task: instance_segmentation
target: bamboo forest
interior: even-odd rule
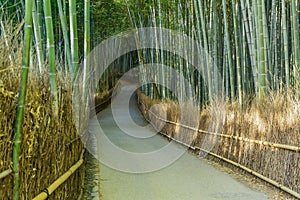
[[[300,199],[300,0],[43,0],[0,0],[0,200],[84,199],[93,200],[218,200],[288,200]]]

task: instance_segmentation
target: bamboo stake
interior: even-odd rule
[[[80,160],[75,164],[65,173],[55,181],[47,188],[33,199],[34,200],[43,200],[48,198],[52,193],[74,173],[83,163],[83,159],[84,149],[81,154]]]
[[[8,169],[0,173],[0,179],[2,179],[11,174],[12,173],[12,169]]]

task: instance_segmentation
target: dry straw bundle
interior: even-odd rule
[[[67,171],[73,165],[79,160],[83,149],[83,145],[76,130],[72,116],[72,100],[71,85],[66,82],[58,81],[59,89],[59,113],[57,117],[54,116],[52,110],[52,101],[49,86],[48,75],[39,75],[31,70],[27,91],[27,95],[23,128],[23,134],[20,161],[20,199],[32,199]],[[19,66],[20,60],[14,59],[16,64],[12,65],[8,55],[7,49],[0,45],[0,64],[0,163],[0,173],[12,167],[12,153],[14,129],[14,122],[15,118],[18,94],[20,69],[14,66]],[[50,199],[77,199],[80,193],[80,189],[82,185],[82,167],[64,183],[50,197]],[[0,200],[5,200],[12,199],[13,187],[13,177],[11,173],[10,175],[0,179]],[[12,55],[17,58],[21,58],[21,50],[15,48]],[[0,44],[3,44],[3,38],[0,38]]]

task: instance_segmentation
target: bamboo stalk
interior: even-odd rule
[[[138,48],[137,49],[138,55],[140,59],[140,61],[146,73],[146,75],[150,80],[151,81],[154,88],[154,92],[155,92],[157,98],[161,99],[161,93],[160,95],[158,87],[153,78],[150,74],[149,70],[146,66],[146,61],[143,55],[143,52],[141,48],[140,49],[141,45],[139,38],[137,36],[136,39],[136,43]],[[127,17],[130,23],[130,26],[132,30],[136,29],[138,27],[135,24],[133,19],[130,13],[130,10],[128,5],[127,0],[124,0],[125,8],[125,12],[127,13]]]
[[[80,160],[75,163],[69,170],[56,180],[47,188],[33,199],[34,200],[44,200],[48,198],[58,187],[68,179],[71,175],[75,173],[78,168],[83,164],[83,159],[84,149],[81,154]]]
[[[8,169],[0,173],[0,179],[2,179],[11,174],[12,173],[12,169]]]
[[[264,9],[264,5],[263,7],[264,2],[260,0],[254,0],[256,1],[255,6],[256,4],[257,15],[255,15],[256,17],[256,21],[258,28],[257,42],[258,48],[257,46],[258,54],[258,95],[260,99],[261,99],[265,98],[267,91],[267,74],[266,76],[267,70],[267,61],[266,63],[267,58],[265,50],[265,37],[264,32],[265,34],[264,27],[263,17]]]
[[[295,84],[294,82],[296,92],[298,96],[300,96],[299,87],[299,83],[300,75],[299,70],[300,72],[300,53],[299,49],[300,45],[299,40],[300,39],[299,34],[299,22],[299,14],[297,16],[297,13],[299,13],[299,5],[300,2],[296,0],[292,0],[290,1],[291,7],[290,5],[291,9],[292,27],[292,44],[293,52],[294,74],[293,72],[294,76]]]
[[[198,8],[200,16],[201,27],[203,42],[204,46],[203,48],[205,56],[205,68],[204,72],[206,77],[206,83],[208,87],[208,93],[209,101],[212,101],[212,80],[211,73],[212,67],[210,66],[211,64],[209,61],[209,50],[207,38],[208,37],[207,35],[206,24],[204,16],[204,9],[202,3],[202,1],[198,1]],[[229,46],[228,48],[230,48]]]
[[[53,111],[55,116],[59,115],[58,114],[58,96],[57,87],[56,72],[56,68],[55,49],[54,38],[53,25],[51,7],[51,0],[44,0],[44,10],[46,27],[47,39],[48,60],[49,64],[49,74],[50,84],[51,94],[53,98]]]
[[[36,45],[36,53],[38,62],[39,70],[39,71],[41,75],[44,69],[44,57],[42,45],[42,42],[40,28],[40,21],[38,17],[40,17],[41,16],[37,14],[36,4],[34,0],[33,2],[32,15],[33,21],[34,33]]]
[[[70,31],[71,49],[72,68],[73,72],[73,76],[74,80],[76,78],[79,65],[78,45],[78,40],[77,23],[77,19],[76,4],[76,0],[69,0],[69,5]]]
[[[21,81],[20,79],[19,94],[17,111],[14,130],[13,153],[13,168],[14,176],[13,199],[15,200],[19,200],[19,160],[21,147],[22,133],[22,129],[24,118],[25,105],[26,99],[27,85],[29,68],[30,60],[30,46],[32,34],[32,0],[25,0],[25,12],[24,43],[22,60]]]
[[[290,87],[290,77],[289,60],[288,37],[287,22],[286,5],[286,1],[284,0],[281,1],[282,9],[282,28],[283,42],[284,60],[285,82],[287,90],[287,93]]]
[[[234,73],[232,60],[232,56],[230,42],[229,32],[228,23],[227,24],[228,18],[226,12],[227,12],[226,3],[226,1],[224,0],[222,0],[223,15],[224,21],[224,27],[225,37],[224,35],[226,42],[226,50],[228,62],[229,73],[230,87],[230,94],[233,101],[235,97],[235,78]]]
[[[65,51],[67,64],[69,71],[72,75],[72,62],[70,46],[68,31],[67,26],[67,22],[65,13],[63,9],[61,0],[57,0],[58,9],[60,18],[62,31],[64,40]]]
[[[90,60],[89,56],[90,50],[90,0],[84,0],[84,64],[83,85],[84,105],[86,104],[87,94],[87,90],[89,86],[87,85],[90,74],[89,75]]]
[[[243,102],[242,95],[242,87],[241,68],[240,51],[242,48],[240,47],[238,30],[240,30],[239,24],[238,21],[238,12],[237,10],[238,6],[238,2],[237,4],[236,0],[232,0],[232,11],[233,17],[232,15],[233,21],[233,26],[234,32],[235,38],[234,36],[235,50],[235,57],[236,67],[237,85],[238,101],[241,106]]]

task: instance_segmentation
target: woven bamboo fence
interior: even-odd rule
[[[198,127],[193,127],[188,124],[180,124],[180,106],[172,101],[161,102],[157,100],[153,100],[138,91],[138,102],[141,111],[147,119],[151,122],[154,127],[160,127],[164,124],[161,133],[169,138],[174,140],[200,153],[204,153],[224,161],[249,173],[271,184],[297,198],[300,198],[300,146],[295,144],[300,144],[300,127],[295,127],[287,133],[279,129],[276,129],[275,122],[269,131],[266,127],[261,130],[252,124],[246,124],[242,127],[241,123],[247,120],[235,118],[231,119],[227,116],[224,124],[223,131],[217,130],[213,130],[211,124],[213,118],[213,126],[216,126],[217,119],[214,118],[214,110],[200,113],[200,122]],[[150,109],[153,104],[162,104],[167,114],[166,118],[161,117],[161,110]],[[226,115],[232,115],[230,109]],[[285,144],[288,140],[292,144]],[[208,144],[213,144],[213,148],[210,149],[211,145]],[[269,134],[271,130],[273,134]],[[215,113],[219,114],[217,110]]]
[[[59,94],[60,101],[59,108],[59,116],[55,118],[52,114],[50,91],[45,88],[49,88],[47,77],[39,77],[31,73],[29,81],[23,128],[23,134],[20,161],[20,199],[32,199],[70,169],[74,165],[79,161],[84,147],[81,140],[75,139],[79,136],[73,121],[72,114],[72,104],[71,87],[64,83],[59,82],[60,87]],[[11,172],[12,160],[13,133],[15,114],[17,103],[17,94],[19,82],[19,74],[13,70],[8,70],[0,73],[0,165],[0,200],[7,200],[12,199],[13,185],[13,176]],[[48,199],[77,199],[81,192],[83,177],[82,166],[59,187],[58,187]]]

